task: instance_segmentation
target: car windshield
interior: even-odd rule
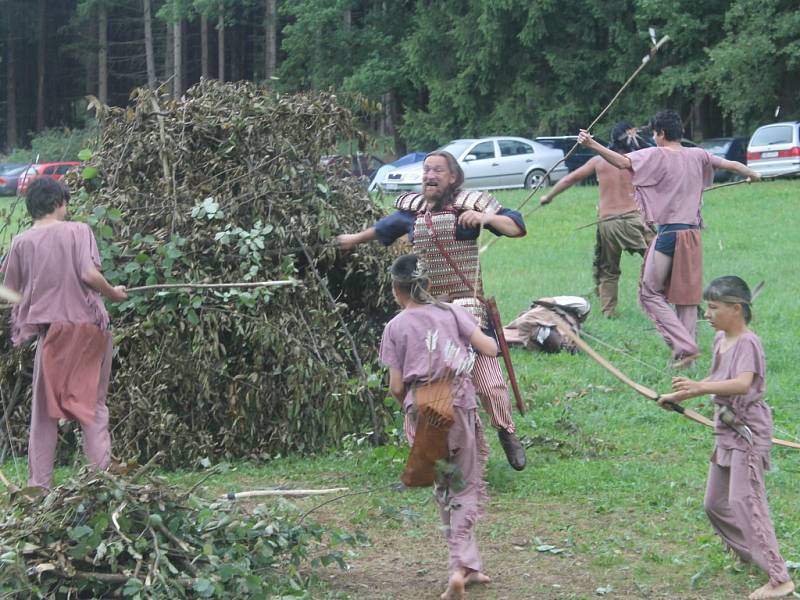
[[[437,151],[445,151],[451,154],[457,159],[461,156],[466,149],[473,143],[469,141],[454,141],[456,142],[451,142],[437,149]]]
[[[792,143],[792,125],[786,125],[784,126],[775,126],[765,127],[757,130],[750,142],[750,146],[762,146],[767,145]]]
[[[706,140],[700,144],[700,147],[704,149],[711,154],[720,156],[724,156],[731,141],[723,140]]]

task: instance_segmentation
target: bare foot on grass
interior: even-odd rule
[[[465,581],[463,573],[460,570],[453,573],[449,579],[448,586],[444,593],[441,596],[441,600],[464,600]]]
[[[775,586],[768,583],[754,591],[749,596],[749,600],[762,600],[785,597],[793,592],[795,588],[794,584],[791,580]]]
[[[471,571],[465,579],[465,585],[468,586],[482,584],[487,584],[491,582],[491,578],[481,572],[477,571]]]

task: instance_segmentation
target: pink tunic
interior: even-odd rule
[[[764,353],[760,340],[754,333],[748,331],[738,338],[733,346],[722,352],[721,347],[724,340],[724,332],[718,332],[714,340],[713,361],[709,381],[722,381],[736,378],[740,374],[749,372],[754,374],[752,384],[745,394],[733,396],[712,396],[716,405],[729,407],[743,423],[751,429],[753,436],[753,449],[764,458],[768,457],[770,448],[773,425],[771,411],[763,399],[766,388],[765,378],[766,368]],[[715,416],[716,458],[723,461],[730,450],[748,451],[750,447],[745,439]]]
[[[387,366],[401,371],[404,383],[410,385],[403,404],[404,413],[413,403],[412,385],[417,382],[434,381],[443,378],[449,369],[455,370],[470,354],[469,339],[478,326],[475,318],[462,307],[450,304],[437,305],[431,304],[408,310],[403,310],[386,325],[380,347],[380,359]],[[454,397],[453,406],[468,409],[476,408],[475,391],[468,371],[454,381]],[[426,338],[436,333],[435,347],[430,352],[426,344]],[[446,356],[448,347],[453,347],[453,356]]]
[[[633,174],[632,181],[635,191],[635,197],[646,224],[673,224],[678,223],[702,226],[701,210],[703,189],[713,182],[714,167],[721,165],[720,159],[699,148],[683,148],[679,150],[673,150],[661,147],[653,147],[632,152],[627,155],[631,162]]]
[[[15,237],[0,271],[4,272],[4,285],[22,294],[22,302],[12,309],[12,343],[18,345],[38,335],[40,326],[56,322],[93,323],[106,330],[109,322],[108,315],[99,294],[86,285],[80,277],[93,267],[100,268],[100,259],[94,235],[87,224],[75,222],[60,222],[50,225],[31,228]]]

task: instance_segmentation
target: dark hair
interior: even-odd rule
[[[724,276],[715,279],[707,285],[703,293],[703,299],[707,301],[716,301],[731,304],[742,304],[745,322],[749,323],[752,317],[751,305],[752,301],[751,292],[745,281],[736,276]]]
[[[447,162],[448,169],[450,173],[455,175],[455,180],[453,184],[453,193],[457,192],[461,187],[464,181],[464,173],[462,168],[453,155],[446,151],[441,151],[437,150],[429,153],[425,156],[425,160],[430,157],[437,156],[445,158]]]
[[[46,177],[40,177],[33,180],[30,185],[26,194],[26,207],[32,219],[36,220],[51,213],[58,208],[69,201],[69,192],[67,187],[60,182]]]
[[[427,274],[424,263],[419,258],[416,254],[407,254],[399,257],[394,261],[389,270],[393,284],[398,290],[410,296],[413,301],[419,304],[427,304],[438,303],[427,291],[430,285],[430,279]]]
[[[669,141],[677,141],[681,139],[683,132],[683,124],[680,116],[675,110],[661,110],[654,115],[650,122],[654,134],[658,132],[662,132],[665,138]]]
[[[627,153],[647,146],[644,140],[636,133],[632,136],[628,136],[628,131],[636,128],[626,120],[615,124],[611,130],[610,135],[610,141],[609,148],[616,152]]]

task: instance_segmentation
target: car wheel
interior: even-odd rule
[[[535,169],[528,174],[525,179],[524,186],[526,189],[530,189],[538,185],[545,176],[546,175],[545,171],[539,169]],[[542,187],[545,187],[549,185],[549,181],[545,180],[542,184]]]

